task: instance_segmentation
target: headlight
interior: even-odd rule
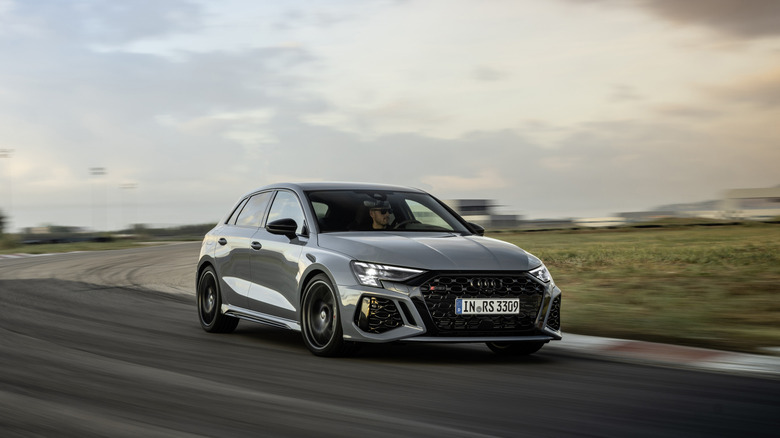
[[[353,271],[358,280],[362,285],[378,287],[382,287],[381,280],[385,280],[397,282],[403,282],[423,272],[422,270],[369,263],[353,261],[351,265]]]
[[[546,283],[551,281],[552,278],[547,268],[543,264],[540,266],[530,271],[533,276]]]

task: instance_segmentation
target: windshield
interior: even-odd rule
[[[469,230],[451,213],[433,197],[424,193],[384,191],[338,190],[331,191],[314,191],[306,193],[310,202],[318,221],[320,232],[369,231],[438,231],[470,234]]]

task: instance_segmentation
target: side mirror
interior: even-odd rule
[[[484,227],[481,226],[475,223],[469,222],[468,221],[468,225],[474,234],[481,236],[484,236],[485,231]]]
[[[298,225],[294,219],[288,218],[284,218],[273,221],[267,224],[266,228],[270,233],[274,234],[287,236],[288,238],[292,239],[296,237],[296,232]]]

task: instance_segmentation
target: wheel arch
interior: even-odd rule
[[[216,276],[216,269],[214,264],[211,259],[205,258],[199,262],[196,272],[195,284],[197,289],[198,284],[203,273],[209,267],[213,269]]]
[[[298,294],[298,300],[299,308],[302,308],[303,301],[304,297],[304,293],[309,284],[313,278],[320,274],[324,274],[329,280],[333,288],[335,293],[340,297],[336,283],[333,277],[324,267],[320,266],[315,266],[313,265],[304,273],[299,287]]]

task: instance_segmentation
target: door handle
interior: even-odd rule
[[[225,245],[227,244],[227,240],[224,238],[220,238],[218,241],[219,244],[224,246]]]
[[[260,242],[254,241],[250,245],[253,250],[259,250],[262,248],[262,244]]]

